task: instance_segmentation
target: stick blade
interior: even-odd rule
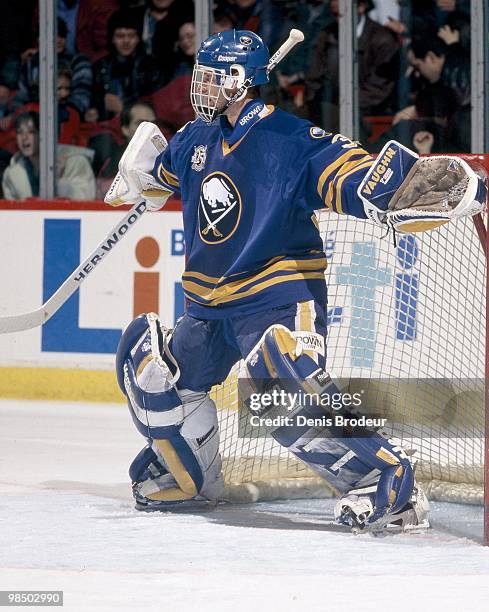
[[[0,334],[11,333],[27,330],[40,326],[50,318],[50,314],[43,308],[30,312],[17,315],[0,316]]]

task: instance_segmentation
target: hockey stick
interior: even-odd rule
[[[299,29],[291,29],[289,36],[285,42],[281,46],[271,57],[267,66],[267,76],[277,65],[296,45],[304,40],[304,35]],[[223,108],[214,112],[221,114],[233,104],[240,99],[246,91],[252,84],[252,77],[248,77],[228,101]]]
[[[57,311],[80,286],[96,267],[113,249],[122,239],[130,228],[140,219],[146,209],[146,203],[142,201],[134,205],[119,223],[113,227],[105,238],[96,248],[71,274],[48,300],[37,310],[20,314],[0,317],[0,333],[16,332],[34,328],[43,324]]]

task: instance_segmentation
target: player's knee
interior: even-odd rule
[[[150,313],[136,318],[124,332],[120,341],[116,357],[116,369],[119,386],[127,398],[130,411],[138,431],[147,438],[163,437],[167,427],[176,425],[183,419],[182,403],[175,386],[179,373],[178,367],[167,346],[167,340],[171,332],[162,325],[156,315]]]
[[[324,337],[314,332],[293,332],[281,325],[272,325],[265,333],[246,359],[249,378],[241,382],[241,400],[252,409],[252,404],[260,403],[263,395],[280,388],[280,402],[259,406],[260,417],[282,416],[286,425],[271,428],[270,433],[281,445],[293,449],[293,445],[309,431],[310,427],[303,424],[313,419],[321,420],[331,416],[332,412],[328,408],[334,403],[332,398],[340,392],[320,364],[325,362]]]
[[[255,379],[275,378],[280,379],[305,379],[320,369],[320,359],[324,360],[325,352],[323,336],[314,332],[293,332],[283,325],[275,324],[268,328],[246,359],[246,365],[251,377]]]

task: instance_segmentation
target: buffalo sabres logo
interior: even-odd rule
[[[217,244],[226,241],[234,232],[239,222],[241,211],[241,197],[236,187],[229,177],[221,172],[214,172],[204,179],[201,186],[199,212],[199,229],[201,239],[208,244]]]
[[[315,126],[310,128],[310,136],[313,138],[318,139],[323,138],[328,134],[322,128]]]
[[[191,159],[191,168],[198,172],[203,170],[205,164],[207,152],[207,145],[200,145],[194,147],[194,152]]]

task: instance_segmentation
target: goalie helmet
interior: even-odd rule
[[[270,58],[268,49],[259,36],[252,32],[244,30],[229,30],[211,36],[203,42],[198,51],[192,77],[191,92],[191,103],[196,114],[205,122],[210,124],[232,103],[241,100],[245,97],[247,88],[264,84],[268,82],[267,66]],[[234,93],[244,85],[245,88],[239,98],[233,99]]]

